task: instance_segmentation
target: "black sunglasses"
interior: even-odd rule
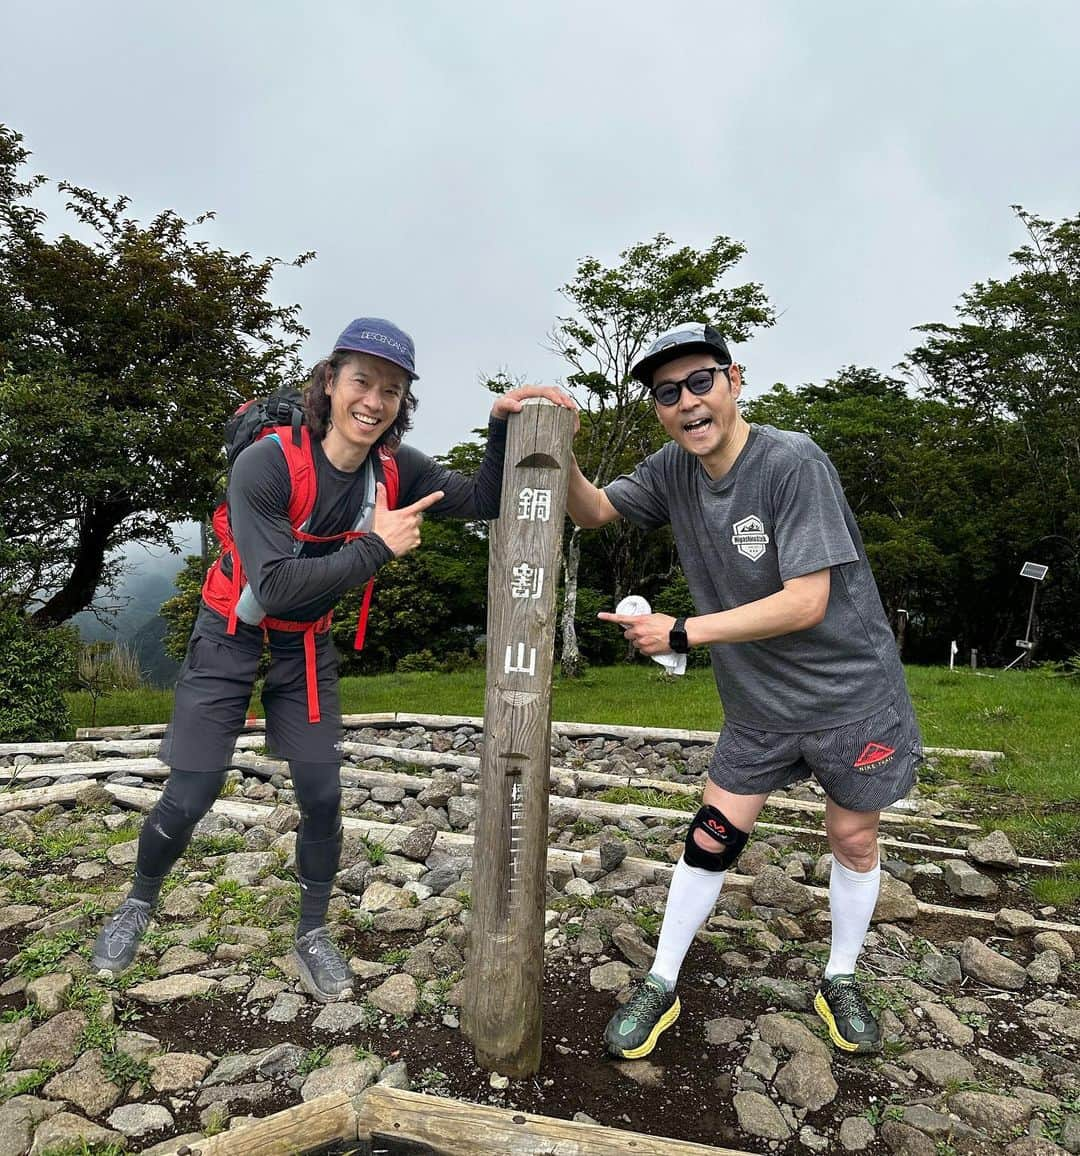
[[[678,402],[684,385],[695,397],[707,394],[712,390],[716,372],[722,372],[727,376],[730,365],[719,365],[694,371],[685,378],[678,381],[665,381],[651,389],[652,397],[659,406],[670,407]]]

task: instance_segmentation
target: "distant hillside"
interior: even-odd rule
[[[85,641],[104,641],[124,643],[132,648],[137,655],[145,678],[153,686],[168,688],[175,684],[180,665],[164,653],[163,641],[168,626],[158,612],[161,604],[176,593],[174,579],[183,562],[183,555],[150,556],[141,551],[131,561],[130,568],[113,596],[99,595],[99,601],[110,609],[95,613],[87,611],[75,616],[72,621]]]

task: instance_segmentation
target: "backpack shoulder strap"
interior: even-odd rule
[[[387,503],[389,508],[396,508],[399,494],[399,474],[397,461],[393,454],[384,448],[379,449],[379,459],[383,474],[387,495]]]
[[[314,506],[316,495],[316,472],[308,427],[291,425],[271,428],[266,433],[277,441],[284,455],[290,479],[290,495],[288,513],[290,524],[295,529],[300,529],[308,522]]]

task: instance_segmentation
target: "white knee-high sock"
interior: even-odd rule
[[[689,866],[681,857],[675,866],[667,898],[667,903],[651,974],[661,979],[673,990],[684,958],[697,931],[710,915],[721,891],[726,874]]]
[[[831,953],[825,971],[826,979],[836,975],[854,973],[857,958],[862,947],[879,894],[880,884],[880,860],[869,872],[856,872],[844,866],[834,856],[831,869],[829,893],[832,929],[831,940]]]

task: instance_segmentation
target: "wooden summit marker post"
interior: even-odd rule
[[[521,412],[510,416],[499,520],[492,522],[489,561],[485,736],[480,767],[479,800],[473,863],[472,915],[462,1028],[473,1044],[479,1066],[517,1079],[539,1070],[541,1047],[541,1013],[551,715],[551,680],[555,631],[555,599],[575,415],[570,410],[541,399],[529,399]]]

